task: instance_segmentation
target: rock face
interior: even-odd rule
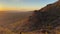
[[[58,1],[52,4],[50,4],[39,10],[35,10],[32,14],[32,16],[30,16],[28,20],[28,24],[24,25],[26,26],[23,26],[27,28],[24,28],[30,31],[33,31],[43,29],[54,29],[59,26],[60,28],[60,1]]]

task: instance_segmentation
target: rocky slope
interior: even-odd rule
[[[50,4],[46,6],[39,10],[35,10],[32,14],[33,15],[28,17],[30,18],[27,18],[21,21],[19,21],[15,23],[11,24],[8,26],[7,25],[8,29],[10,27],[11,30],[12,28],[12,31],[16,33],[17,31],[17,33],[20,32],[18,33],[22,32],[34,32],[32,33],[36,32],[34,33],[39,32],[39,33],[36,34],[40,34],[40,32],[45,33],[47,32],[48,33],[53,34],[57,33],[55,34],[60,34],[60,1],[58,1],[52,4]],[[28,34],[29,34],[30,33],[28,33]]]
[[[25,22],[24,21],[25,25],[22,26],[22,30],[25,31],[35,31],[43,29],[45,31],[57,29],[55,28],[59,26],[60,28],[60,1],[58,1],[52,4],[50,4],[39,10],[35,10],[32,14],[33,15],[29,17],[27,21],[27,23]]]

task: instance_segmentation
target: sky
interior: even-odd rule
[[[58,0],[0,0],[0,11],[10,10],[14,10],[25,11],[37,10],[40,9],[48,4],[56,2]]]

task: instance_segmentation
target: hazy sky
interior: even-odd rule
[[[0,10],[22,10],[20,11],[32,10],[39,9],[45,6],[46,5],[54,2],[58,0],[0,0]]]

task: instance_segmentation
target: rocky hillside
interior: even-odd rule
[[[60,1],[57,1],[57,2],[50,4],[42,8],[42,9],[33,11],[32,16],[29,16],[28,18],[24,18],[25,19],[19,20],[20,21],[14,22],[13,24],[8,24],[8,26],[6,28],[7,28],[12,31],[13,34],[15,33],[19,33],[20,34],[20,32],[24,32],[25,33],[25,32],[31,32],[31,34],[35,33],[35,34],[37,33],[37,34],[40,34],[41,33],[42,34],[42,33],[46,33],[46,32],[50,34],[60,34]],[[19,19],[20,18],[18,14],[18,17],[17,18]],[[0,29],[3,30],[3,28]],[[30,33],[27,33],[27,34],[30,34]],[[27,14],[27,15],[29,15]],[[6,31],[4,30],[6,32]],[[13,33],[13,32],[15,32]],[[19,17],[19,18],[18,18]],[[22,17],[21,17],[22,18]],[[8,32],[7,33],[8,33]],[[9,32],[10,33],[10,32]],[[38,32],[38,33],[37,32]]]
[[[60,1],[57,1],[57,2],[50,4],[39,10],[35,10],[32,14],[33,15],[29,17],[27,21],[28,22],[23,22],[26,24],[22,26],[22,30],[25,31],[35,31],[43,29],[43,33],[44,31],[48,31],[56,29],[58,27],[60,27]]]
[[[35,10],[32,15],[32,17],[31,15],[28,19],[28,23],[30,24],[26,24],[24,27],[28,27],[28,31],[29,30],[34,30],[32,31],[36,30],[45,29],[49,27],[49,25],[51,29],[54,29],[58,26],[60,26],[60,1],[57,1],[57,2],[50,4],[39,10]],[[31,29],[29,29],[29,28],[30,28]],[[27,29],[27,28],[26,28],[26,29]]]

